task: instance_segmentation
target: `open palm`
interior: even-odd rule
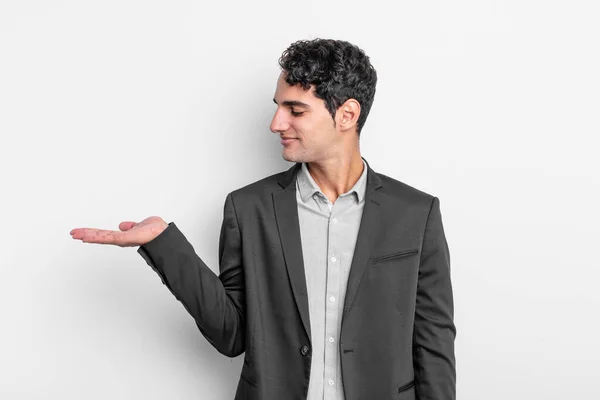
[[[96,228],[76,228],[71,230],[70,233],[73,239],[78,239],[84,242],[89,243],[110,244],[122,247],[141,246],[149,242],[160,234],[168,225],[162,218],[155,216],[151,216],[138,223],[131,221],[124,221],[119,224],[119,231],[95,229]]]

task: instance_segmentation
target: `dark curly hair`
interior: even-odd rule
[[[346,101],[352,97],[360,103],[361,109],[357,124],[357,132],[359,136],[373,103],[376,88],[377,74],[368,57],[360,48],[346,41],[318,38],[313,40],[302,40],[294,42],[283,53],[279,59],[279,64],[285,74],[285,79],[288,84],[293,85],[300,84],[305,91],[310,89],[311,85],[315,85],[315,96],[323,100],[333,119],[337,109]]]

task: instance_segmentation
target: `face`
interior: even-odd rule
[[[317,98],[314,94],[314,87],[305,92],[300,85],[291,86],[285,82],[283,72],[278,79],[274,99],[277,107],[270,126],[270,130],[282,138],[291,138],[282,142],[283,151],[282,155],[285,160],[292,162],[320,162],[334,157],[341,144],[341,135],[336,129],[331,115],[326,108],[324,100]]]

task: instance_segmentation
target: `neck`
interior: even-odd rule
[[[349,191],[356,183],[363,172],[364,164],[360,153],[358,150],[346,156],[340,155],[333,158],[322,161],[306,163],[308,170],[315,182],[328,199],[333,203],[341,195]]]

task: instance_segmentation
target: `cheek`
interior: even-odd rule
[[[291,122],[291,128],[295,131],[296,136],[300,138],[299,144],[306,147],[311,146],[317,146],[331,143],[335,138],[335,130],[331,117],[328,113],[326,116],[320,116],[317,118],[312,118],[308,116],[297,118],[295,121]]]

